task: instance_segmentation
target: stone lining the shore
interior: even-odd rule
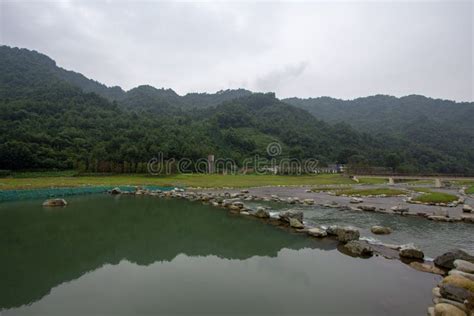
[[[440,262],[446,263],[454,267],[443,280],[432,290],[434,306],[428,308],[428,316],[474,316],[474,260],[468,261],[455,258],[464,257],[469,258],[468,254],[458,251],[454,251],[442,255]],[[452,263],[452,259],[455,259]]]
[[[461,251],[456,251],[444,254],[436,258],[434,264],[439,263],[437,268],[433,263],[424,261],[424,252],[412,245],[399,246],[395,245],[373,245],[365,241],[359,240],[360,234],[355,227],[333,225],[326,228],[309,226],[304,223],[303,212],[296,210],[288,210],[280,212],[277,216],[271,216],[267,208],[260,206],[254,210],[246,207],[243,201],[274,201],[292,204],[312,205],[314,201],[310,202],[296,198],[281,199],[274,194],[270,199],[260,198],[250,195],[245,189],[239,193],[216,193],[187,192],[182,189],[177,189],[169,191],[150,191],[137,188],[136,192],[121,192],[121,194],[154,196],[161,198],[180,198],[212,205],[216,207],[227,209],[232,213],[254,217],[261,220],[297,233],[303,233],[315,238],[332,238],[337,240],[340,244],[342,252],[351,256],[366,257],[374,255],[380,255],[389,259],[399,259],[414,269],[424,272],[446,275],[446,268],[452,264],[458,269],[452,269],[439,285],[433,289],[435,306],[428,308],[428,316],[448,316],[452,315],[467,316],[474,316],[474,276],[472,272],[474,266],[459,261],[460,258],[470,260],[471,256]],[[378,211],[370,207],[370,212]],[[329,207],[339,207],[334,204]]]
[[[187,191],[178,188],[168,191],[148,191],[137,187],[136,192],[121,192],[121,194],[136,195],[144,195],[155,196],[165,198],[180,198],[192,201],[196,201],[222,208],[226,208],[232,213],[255,217],[296,232],[305,233],[313,237],[322,238],[328,236],[344,244],[353,240],[359,240],[360,234],[357,229],[347,226],[331,226],[327,228],[307,226],[304,222],[302,212],[297,210],[288,210],[280,212],[277,216],[272,218],[268,209],[259,205],[255,210],[247,208],[244,203],[247,201],[269,201],[287,203],[291,205],[311,205],[316,202],[312,199],[300,199],[297,197],[283,199],[274,194],[270,198],[260,197],[250,195],[248,190],[243,190],[233,193],[227,192],[219,193]],[[423,252],[413,246],[409,249],[394,245],[371,245],[374,249],[374,253],[392,259],[394,258],[393,251],[395,249],[399,258],[403,261],[412,260],[421,260],[424,256]],[[387,212],[365,206],[355,208],[360,211],[368,210],[370,212]],[[341,205],[335,204],[325,205],[323,206],[341,209]],[[385,234],[391,232],[390,228],[382,227]],[[341,210],[349,210],[353,208],[346,207]]]
[[[398,205],[391,207],[376,207],[376,206],[364,203],[364,199],[357,197],[352,197],[348,203],[349,205],[340,204],[335,201],[322,203],[317,203],[314,199],[310,199],[295,197],[282,198],[275,194],[268,194],[271,196],[259,196],[247,194],[252,190],[258,188],[249,188],[251,190],[245,190],[247,195],[244,199],[252,201],[267,201],[301,205],[316,205],[328,208],[336,208],[342,210],[364,211],[394,214],[404,216],[414,216],[421,217],[426,219],[440,222],[453,223],[457,222],[474,223],[474,217],[471,213],[463,211],[459,217],[450,217],[448,212],[444,210],[433,210],[431,213],[427,212],[410,212],[409,206],[404,206]],[[292,188],[299,187],[303,188],[307,186],[290,186],[280,185],[278,186],[271,186],[257,187],[260,188]],[[227,193],[232,197],[236,197],[240,193]],[[208,189],[205,190],[220,190],[220,188]],[[431,206],[433,205],[427,204],[425,206]],[[466,204],[462,204],[464,209]],[[408,200],[404,200],[405,204]]]

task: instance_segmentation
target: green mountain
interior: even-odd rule
[[[119,87],[108,87],[77,73],[59,68],[52,59],[35,51],[0,46],[0,169],[64,169],[73,168],[94,172],[145,172],[147,160],[162,152],[165,158],[188,158],[196,160],[212,153],[217,157],[234,159],[241,166],[245,159],[257,155],[269,158],[265,149],[270,142],[279,142],[282,147],[281,157],[306,159],[315,157],[323,164],[337,162],[361,166],[379,166],[393,168],[400,171],[432,173],[438,172],[472,174],[474,170],[471,147],[452,151],[447,150],[454,142],[438,133],[435,142],[403,136],[394,129],[383,131],[377,129],[378,122],[365,122],[376,127],[364,129],[352,123],[364,118],[354,115],[354,121],[333,119],[315,112],[328,113],[334,99],[322,98],[329,105],[315,111],[310,103],[298,99],[278,100],[273,93],[261,94],[241,89],[220,91],[214,94],[192,93],[182,96],[169,89],[159,89],[149,86],[140,86],[125,92]],[[345,101],[334,100],[334,111],[344,112]],[[434,116],[444,131],[455,128],[444,123],[443,118]],[[428,99],[424,106],[445,106],[436,100]],[[462,138],[455,140],[459,145],[472,143]],[[468,133],[471,127],[465,124],[464,128]],[[400,124],[408,121],[400,117]]]
[[[326,97],[305,99],[293,98],[285,99],[284,102],[306,110],[315,117],[328,122],[335,123],[342,122],[348,124],[355,129],[385,138],[391,138],[401,143],[409,141],[404,148],[426,147],[453,161],[453,165],[464,166],[472,167],[474,160],[474,125],[472,121],[474,114],[474,103],[463,102],[459,103],[447,100],[433,99],[418,95],[412,95],[400,98],[382,95],[374,96],[345,101]],[[419,161],[425,164],[434,163],[430,157],[419,156]],[[440,166],[436,170],[449,172]]]

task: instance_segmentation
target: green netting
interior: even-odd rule
[[[122,191],[127,192],[131,192],[135,191],[136,187],[134,186],[89,186],[85,187],[56,188],[37,189],[23,190],[0,190],[0,202],[5,201],[42,198],[47,198],[62,197],[66,196],[75,195],[99,193],[103,193],[114,188],[118,187]],[[142,188],[154,191],[157,190],[165,191],[172,190],[174,187],[146,186],[141,186]]]

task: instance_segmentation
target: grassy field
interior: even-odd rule
[[[474,194],[474,186],[469,187],[467,190],[466,188],[466,192],[465,190],[466,194]]]
[[[408,193],[404,190],[395,189],[387,188],[375,188],[373,189],[345,189],[336,191],[336,195],[356,195],[363,196],[380,195],[393,196],[402,195]]]
[[[425,203],[449,203],[458,200],[458,197],[455,195],[446,193],[429,191],[417,191],[420,192],[425,192],[425,194],[423,194],[413,199],[415,201],[419,201]]]
[[[15,189],[24,189],[58,187],[94,186],[103,185],[109,186],[118,185],[147,185],[170,186],[199,187],[246,187],[288,185],[344,185],[357,184],[348,177],[336,174],[313,175],[303,176],[258,175],[212,175],[194,174],[190,175],[182,174],[167,176],[133,175],[113,175],[75,176],[62,174],[59,176],[52,173],[29,173],[28,176],[21,174],[6,178],[0,178],[0,190]],[[365,184],[373,181],[369,178],[362,178]]]

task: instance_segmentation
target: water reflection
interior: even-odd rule
[[[345,256],[338,252],[333,241],[319,241],[279,230],[272,226],[259,223],[254,219],[232,216],[223,210],[179,200],[160,200],[148,197],[131,197],[90,196],[70,198],[70,206],[60,209],[43,209],[38,201],[0,204],[0,280],[0,304],[3,315],[24,315],[31,314],[60,315],[109,314],[113,315],[198,313],[205,314],[271,314],[350,314],[379,315],[422,314],[430,303],[432,286],[438,281],[436,276],[415,271],[397,261],[375,258],[367,260]]]
[[[230,216],[213,208],[183,201],[125,197],[114,199],[108,196],[70,197],[70,205],[65,208],[42,208],[40,201],[17,202],[0,204],[0,307],[5,308],[19,306],[40,299],[53,287],[66,281],[74,280],[86,272],[95,270],[105,264],[117,264],[123,259],[139,265],[147,265],[157,262],[170,261],[180,254],[191,256],[204,256],[213,255],[221,258],[234,259],[245,259],[254,256],[275,257],[281,248],[299,249],[305,247],[316,247],[315,243],[305,238],[285,233],[264,225],[260,225],[244,219]],[[321,247],[334,248],[332,242],[316,245]]]

